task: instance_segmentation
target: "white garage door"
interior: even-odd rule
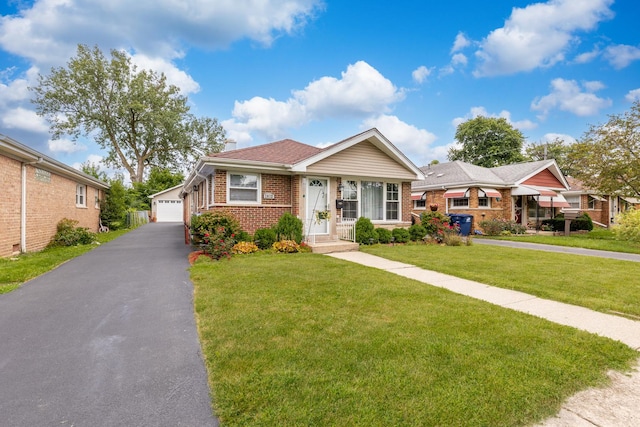
[[[157,219],[156,217],[157,222],[181,222],[183,218],[182,200],[158,200],[157,203]]]

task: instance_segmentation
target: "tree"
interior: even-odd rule
[[[137,210],[149,210],[149,206],[150,200],[148,196],[176,186],[184,181],[184,175],[181,173],[175,173],[166,168],[152,167],[146,182],[132,183],[132,188],[127,189],[127,205]]]
[[[125,222],[125,218],[127,210],[126,199],[126,190],[123,181],[122,175],[110,180],[110,188],[107,190],[105,198],[101,204],[101,210],[100,214],[102,222],[112,230],[124,227]]]
[[[522,149],[524,141],[524,137],[520,131],[514,128],[503,118],[490,118],[479,116],[458,125],[455,137],[461,148],[449,148],[448,159],[452,161],[459,160],[485,167],[494,167],[523,161]]]
[[[91,176],[104,182],[108,182],[108,176],[106,172],[100,170],[100,166],[101,165],[87,161],[81,164],[81,171],[86,174]]]
[[[69,134],[74,140],[82,136],[95,138],[96,143],[109,151],[104,163],[110,166],[126,169],[133,183],[143,181],[146,168],[150,166],[184,168],[204,154],[220,151],[226,133],[216,119],[195,117],[189,113],[188,98],[179,93],[179,88],[168,84],[165,75],[151,70],[138,70],[126,52],[111,49],[111,60],[106,59],[97,46],[91,49],[85,45],[78,45],[77,56],[71,59],[66,67],[52,68],[48,76],[39,75],[38,86],[30,89],[35,93],[34,103],[38,114],[49,121],[51,134],[55,139]]]
[[[552,141],[527,144],[525,148],[525,156],[526,160],[535,161],[550,159],[554,159],[558,165],[563,174],[567,176],[573,176],[575,172],[573,162],[569,157],[569,153],[571,150],[571,146],[567,144],[560,138],[556,138]]]
[[[609,120],[604,125],[592,126],[577,143],[573,144],[569,157],[575,164],[575,176],[583,182],[587,188],[606,194],[640,197],[640,101],[635,101],[630,110],[622,114],[609,116]]]

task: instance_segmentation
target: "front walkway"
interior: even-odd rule
[[[183,225],[179,223],[151,223],[143,226],[68,262],[0,297],[0,425],[13,426],[218,426],[212,414],[206,373],[200,350],[193,310],[193,287],[189,279],[187,255],[190,249],[183,241]]]

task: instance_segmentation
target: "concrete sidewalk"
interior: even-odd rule
[[[405,277],[504,307],[534,315],[560,324],[569,326],[619,341],[635,349],[640,351],[640,322],[593,311],[585,308],[543,299],[520,292],[503,289],[393,261],[361,252],[328,253],[332,257],[387,271]],[[558,414],[537,426],[544,427],[577,427],[636,426],[640,425],[640,413],[638,409],[638,396],[640,396],[640,358],[631,374],[608,372],[612,384],[605,388],[594,388],[583,391],[566,400]]]

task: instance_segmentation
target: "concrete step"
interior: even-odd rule
[[[357,243],[345,241],[331,241],[329,242],[317,242],[310,245],[311,249],[313,253],[325,254],[330,253],[338,252],[359,251],[359,244]]]

